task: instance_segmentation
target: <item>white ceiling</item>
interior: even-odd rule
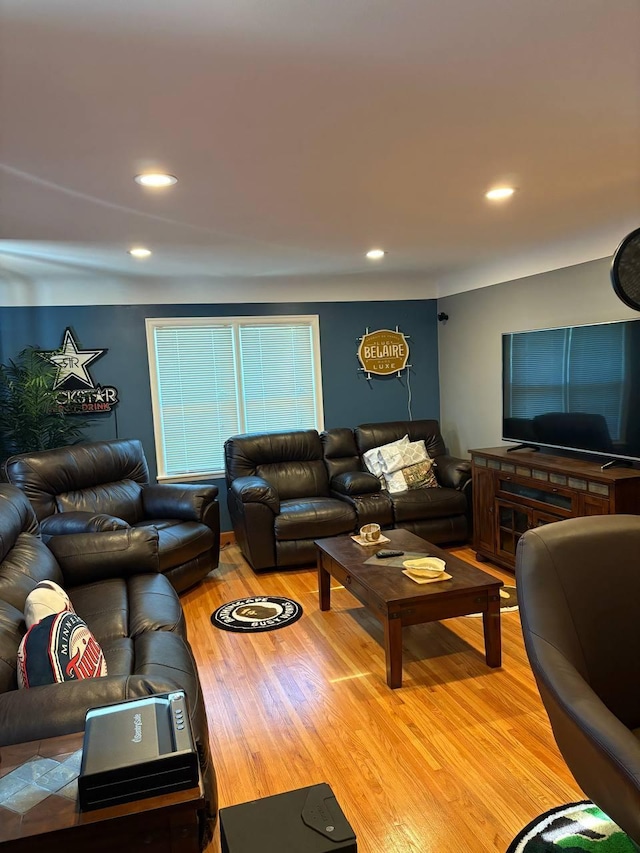
[[[344,274],[351,288],[371,280],[418,282],[444,294],[611,254],[622,237],[640,223],[640,1],[631,0],[165,0],[0,0],[0,265],[6,275],[78,274],[167,277],[304,281],[312,293],[314,281]],[[152,166],[179,176],[178,185],[164,192],[145,190],[133,183],[133,175]],[[482,196],[490,186],[507,181],[520,189],[510,202],[492,206]],[[147,245],[155,252],[149,261],[135,261],[125,252],[133,243]],[[363,257],[369,247],[384,246],[389,254],[378,266]]]

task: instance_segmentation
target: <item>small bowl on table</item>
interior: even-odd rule
[[[403,563],[404,568],[417,576],[432,579],[438,578],[445,572],[446,564],[444,560],[434,557],[425,557],[423,558],[406,560]]]
[[[381,529],[379,524],[375,523],[369,523],[360,528],[359,534],[363,541],[373,543],[379,541],[381,534]]]

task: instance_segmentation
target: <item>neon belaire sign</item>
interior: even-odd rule
[[[111,411],[119,401],[117,389],[112,386],[103,386],[95,384],[88,369],[88,365],[109,351],[105,349],[79,349],[71,329],[66,327],[60,349],[53,351],[40,351],[40,356],[57,368],[52,390],[56,391],[56,403],[67,414],[93,414]]]
[[[409,355],[409,347],[405,335],[398,331],[385,329],[372,332],[367,332],[360,340],[358,351],[358,357],[366,374],[387,375],[398,373],[407,366]]]

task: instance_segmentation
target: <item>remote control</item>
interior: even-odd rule
[[[404,555],[404,551],[398,550],[391,550],[384,549],[377,551],[375,556],[382,559],[385,558],[395,557]]]

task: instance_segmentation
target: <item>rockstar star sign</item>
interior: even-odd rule
[[[90,388],[95,388],[94,383],[87,369],[88,365],[105,353],[107,349],[79,350],[76,342],[73,337],[71,330],[67,328],[64,334],[63,342],[60,350],[40,353],[42,357],[56,366],[57,371],[53,386],[54,390],[62,387],[73,378],[78,380]]]

